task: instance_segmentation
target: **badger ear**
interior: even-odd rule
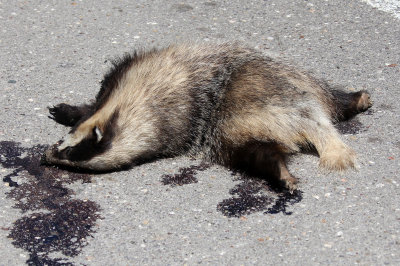
[[[100,129],[96,126],[95,127],[93,130],[93,132],[96,137],[97,143],[98,143],[102,140],[103,136],[103,135]]]

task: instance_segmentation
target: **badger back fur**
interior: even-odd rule
[[[274,177],[291,190],[295,189],[296,180],[288,173],[285,163],[286,155],[299,151],[301,147],[315,147],[321,158],[320,164],[329,169],[340,170],[355,166],[355,153],[341,141],[333,123],[346,119],[372,106],[367,92],[350,93],[330,88],[327,84],[317,80],[306,73],[278,62],[255,50],[237,44],[199,45],[171,45],[165,49],[136,52],[116,61],[102,82],[100,90],[94,102],[77,106],[59,104],[49,109],[53,120],[73,128],[65,139],[48,150],[43,157],[43,162],[97,170],[111,170],[157,158],[174,156],[183,154],[202,155],[204,159],[230,167],[251,170],[265,176]]]

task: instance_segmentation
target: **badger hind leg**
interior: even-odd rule
[[[286,154],[284,153],[276,152],[273,157],[270,158],[269,163],[271,163],[271,166],[275,164],[278,169],[277,174],[273,177],[278,183],[282,185],[292,193],[293,193],[293,191],[297,189],[297,185],[298,181],[297,178],[293,177],[289,172],[286,165]]]
[[[342,141],[337,130],[329,119],[322,114],[317,121],[313,121],[307,124],[303,134],[307,141],[315,147],[320,157],[320,167],[324,168],[328,170],[341,171],[350,168],[356,168],[356,153]]]
[[[320,156],[320,167],[324,168],[328,170],[341,171],[351,168],[357,168],[356,161],[356,153],[341,140],[338,138],[330,138],[325,144],[319,152]]]
[[[368,92],[364,90],[356,92],[350,93],[345,92],[341,90],[331,90],[334,98],[334,103],[336,107],[336,112],[334,116],[337,120],[342,121],[347,120],[351,118],[361,112],[365,111],[371,107],[373,103]]]
[[[309,126],[307,132],[307,140],[315,146],[320,156],[320,166],[328,170],[342,171],[351,168],[357,168],[356,161],[356,153],[342,141],[338,132],[331,122],[324,115],[320,114],[316,120],[317,126]],[[364,90],[352,93],[348,93],[340,90],[333,90],[332,92],[334,96],[335,112],[333,115],[333,121],[342,121],[350,119],[360,112],[364,112],[372,106],[372,101],[368,92]]]
[[[72,127],[76,125],[83,117],[89,117],[93,112],[93,107],[90,105],[86,105],[74,106],[63,103],[57,105],[52,107],[48,107],[50,115],[49,117],[58,123],[63,125]]]
[[[260,145],[260,149],[257,153],[254,163],[255,171],[267,172],[263,175],[268,175],[272,182],[276,182],[287,189],[292,193],[297,187],[298,180],[291,175],[288,170],[286,164],[286,160],[287,154],[285,153],[286,149],[282,146],[276,143],[270,142],[272,143],[264,143]]]
[[[232,168],[241,170],[248,174],[267,178],[271,183],[287,189],[292,193],[297,187],[298,180],[289,173],[286,165],[287,149],[283,146],[274,142],[250,142],[232,152],[232,156],[228,165]]]

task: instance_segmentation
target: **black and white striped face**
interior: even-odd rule
[[[105,159],[109,154],[111,150],[114,137],[117,130],[115,124],[117,117],[115,113],[107,122],[102,125],[93,122],[94,119],[89,119],[72,130],[65,138],[54,145],[46,151],[42,158],[42,163],[47,164],[54,164],[88,169],[97,170],[107,170],[113,168]]]
[[[59,145],[56,145],[54,152],[56,152],[59,159],[63,159],[73,161],[80,161],[90,159],[94,155],[100,153],[107,148],[102,141],[103,135],[99,128],[96,125],[91,132],[87,135],[75,134],[71,134],[67,135],[66,139],[60,142]]]

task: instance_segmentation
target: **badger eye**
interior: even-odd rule
[[[71,151],[71,147],[66,147],[68,148],[64,148],[66,149],[64,150],[67,156],[68,155],[69,155]]]
[[[72,147],[66,147],[66,148],[61,151],[60,150],[59,157],[61,159],[68,159],[72,149],[70,148]]]

